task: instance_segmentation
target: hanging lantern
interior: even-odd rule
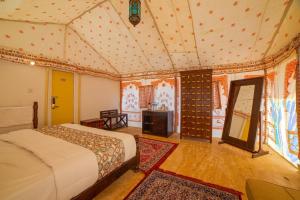
[[[140,22],[141,18],[141,4],[140,0],[130,0],[129,3],[129,20],[133,25],[134,26],[135,26]]]

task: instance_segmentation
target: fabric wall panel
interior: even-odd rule
[[[139,105],[140,105],[139,100],[139,87],[149,85],[153,85],[154,95],[154,100],[157,104],[157,108],[160,108],[163,104],[171,111],[175,111],[175,78],[170,78],[166,79],[151,79],[131,81],[124,81],[121,83],[122,97],[121,103],[122,105],[122,113],[128,113],[129,125],[132,126],[141,127],[142,118],[141,113],[142,115],[142,110]]]
[[[293,53],[290,57],[273,68],[267,70],[267,106],[267,123],[268,143],[272,148],[283,156],[289,161],[295,165],[299,163],[298,155],[299,151],[297,122],[296,107],[296,67],[298,62],[297,60],[296,53]]]

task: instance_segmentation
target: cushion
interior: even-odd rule
[[[247,180],[246,181],[246,190],[247,196],[249,200],[273,200],[277,199],[284,200],[293,200],[300,199],[300,190],[297,190],[288,188],[271,183],[266,182],[264,181],[253,179],[249,179]]]

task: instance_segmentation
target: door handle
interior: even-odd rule
[[[50,108],[55,109],[59,107],[60,106],[52,105],[52,107]]]
[[[54,109],[58,108],[59,106],[56,105],[56,100],[57,96],[52,96],[51,99],[51,108]]]

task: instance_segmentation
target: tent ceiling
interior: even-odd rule
[[[0,18],[5,20],[18,21],[27,21],[35,23],[46,22],[66,25],[66,31],[72,40],[66,40],[68,45],[66,58],[90,66],[97,65],[96,69],[100,68],[105,71],[109,71],[114,73],[127,74],[141,72],[162,71],[183,70],[196,67],[204,67],[256,61],[276,53],[293,39],[300,31],[300,0],[293,0],[207,0],[142,0],[142,20],[135,28],[128,22],[128,0],[42,0],[4,0],[0,9]],[[80,50],[79,43],[89,49],[84,53],[75,53]],[[76,39],[77,48],[72,43]]]

